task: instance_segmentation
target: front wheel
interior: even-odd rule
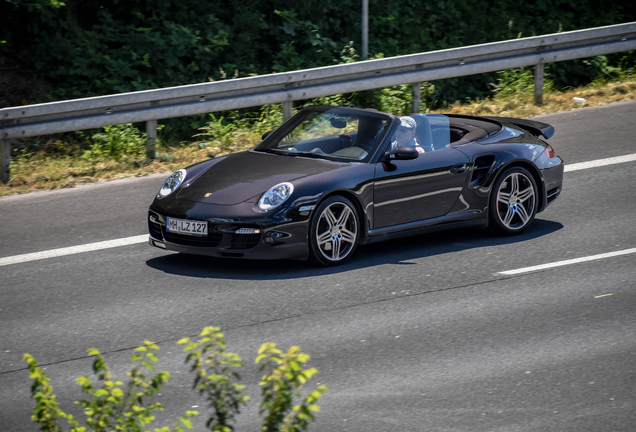
[[[359,221],[356,207],[347,199],[341,196],[332,196],[321,203],[316,209],[310,225],[309,239],[310,261],[323,266],[332,266],[341,264],[350,258],[356,249],[359,237]]]
[[[489,228],[498,234],[509,235],[520,234],[531,224],[535,217],[538,205],[538,188],[532,175],[525,169],[521,167],[512,167],[503,172],[496,180],[491,195],[489,209]]]

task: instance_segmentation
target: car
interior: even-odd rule
[[[562,191],[564,162],[546,141],[554,134],[554,127],[544,123],[525,119],[434,114],[417,114],[401,117],[371,109],[329,106],[310,106],[301,110],[275,130],[265,134],[261,143],[251,150],[210,159],[179,170],[169,176],[148,209],[149,245],[172,251],[216,257],[255,259],[307,259],[321,266],[339,265],[350,259],[359,245],[457,227],[482,227],[502,236],[520,234],[531,225],[536,215],[557,199]]]

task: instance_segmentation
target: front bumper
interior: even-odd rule
[[[162,249],[185,253],[225,258],[241,258],[259,260],[284,259],[307,259],[309,255],[307,241],[307,222],[297,221],[279,225],[208,220],[208,236],[196,236],[171,232],[166,229],[165,216],[150,209],[148,213],[149,244]]]

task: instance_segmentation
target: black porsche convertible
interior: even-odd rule
[[[264,135],[261,143],[252,150],[207,160],[175,172],[166,180],[147,212],[151,246],[174,251],[218,257],[257,259],[309,259],[317,264],[327,266],[340,264],[351,258],[358,245],[438,230],[470,226],[485,227],[502,236],[522,233],[543,210],[560,195],[565,164],[545,140],[554,134],[553,126],[525,119],[431,114],[416,114],[402,118],[375,110],[327,106],[313,106],[301,110],[277,129]]]

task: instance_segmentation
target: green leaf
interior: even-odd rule
[[[274,343],[263,343],[259,349],[258,352],[258,354],[262,354],[263,353],[267,350],[274,348],[277,345]]]
[[[81,376],[75,379],[75,380],[78,384],[83,386],[92,384],[91,380],[85,376]]]
[[[158,350],[161,348],[158,345],[148,340],[145,340],[144,343],[151,349]]]
[[[210,334],[212,334],[221,330],[221,328],[219,327],[207,326],[206,328],[205,326],[200,334],[200,336],[206,336]]]
[[[298,353],[298,361],[304,364],[305,363],[310,360],[310,355],[304,353],[300,353],[299,355]]]

